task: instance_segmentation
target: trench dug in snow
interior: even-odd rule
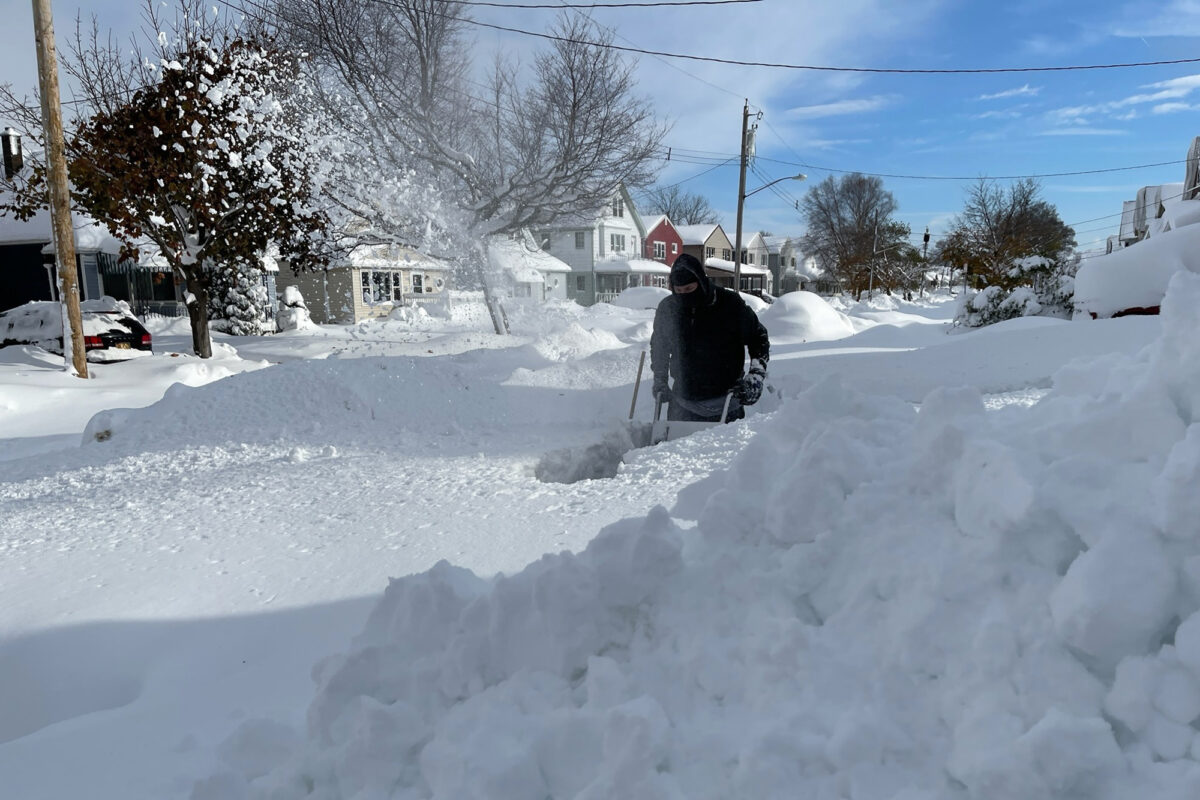
[[[615,478],[626,453],[633,449],[650,445],[650,425],[643,423],[631,423],[629,428],[622,428],[608,433],[599,443],[552,451],[543,456],[535,467],[535,475],[539,481],[550,483],[574,483],[586,480]]]

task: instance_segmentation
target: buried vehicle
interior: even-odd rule
[[[84,345],[87,361],[99,363],[122,361],[152,354],[152,336],[133,315],[127,303],[106,297],[80,303]],[[0,347],[15,345],[33,345],[58,354],[63,354],[63,333],[62,304],[56,301],[33,301],[0,313]]]

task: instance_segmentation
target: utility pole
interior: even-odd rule
[[[64,318],[69,329],[64,331],[64,357],[77,377],[88,378],[79,299],[76,262],[59,91],[57,59],[50,0],[32,0],[43,124],[45,135],[48,169],[47,179],[49,190],[60,300],[65,310]]]
[[[739,183],[737,203],[734,261],[734,291],[740,291],[741,271],[741,258],[743,209],[745,198],[747,159],[747,146],[749,110],[747,97],[744,105],[741,136]]]

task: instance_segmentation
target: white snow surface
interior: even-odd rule
[[[1185,271],[1200,274],[1200,225],[1191,224],[1200,218],[1200,201],[1180,201],[1174,205],[1174,214],[1170,219],[1177,227],[1108,254],[1089,257],[1080,268],[1075,278],[1075,303],[1077,315],[1109,316],[1122,310],[1157,306],[1162,302],[1168,283],[1177,272]]]
[[[619,438],[653,311],[562,303],[510,311],[513,337],[488,334],[485,312],[299,331],[258,339],[217,336],[214,360],[187,357],[187,326],[157,325],[152,358],[96,367],[94,380],[78,381],[37,347],[0,348],[0,768],[6,796],[49,800],[151,798],[830,798],[912,800],[1197,797],[1200,787],[1200,508],[1200,275],[1172,277],[1160,318],[1013,321],[950,337],[948,300],[849,304],[785,295],[761,312],[775,340],[767,393],[744,421],[629,454],[613,479],[545,484],[533,476],[543,454]],[[648,374],[636,414],[648,418]]]

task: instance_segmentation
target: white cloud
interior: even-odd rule
[[[979,113],[971,116],[972,119],[982,120],[991,119],[1017,119],[1023,116],[1022,112],[1013,109],[1007,110],[996,110]]]
[[[1020,87],[999,92],[992,94],[986,94],[979,96],[978,100],[992,100],[1023,96],[1036,96],[1040,91],[1040,87],[1031,87],[1027,84]]]
[[[1129,132],[1119,129],[1094,128],[1080,125],[1071,127],[1050,129],[1042,131],[1037,135],[1046,136],[1104,136],[1125,135]]]
[[[1159,103],[1165,105],[1181,105],[1165,103],[1164,101],[1175,101],[1186,97],[1200,88],[1200,74],[1194,74],[1144,85],[1140,88],[1147,90],[1118,100],[1090,105],[1067,107],[1050,112],[1050,118],[1059,124],[1066,123],[1080,122],[1091,116],[1110,116],[1119,119],[1133,119],[1136,115],[1136,110],[1131,110],[1120,116],[1117,112],[1137,106]],[[1171,107],[1168,111],[1179,110]]]
[[[874,97],[844,100],[821,104],[791,108],[785,113],[790,119],[811,119],[824,117],[867,113],[879,110],[893,103],[895,97],[878,95]]]
[[[1166,114],[1197,110],[1198,106],[1191,104],[1180,102],[1172,102],[1155,105],[1150,111],[1154,114]]]

